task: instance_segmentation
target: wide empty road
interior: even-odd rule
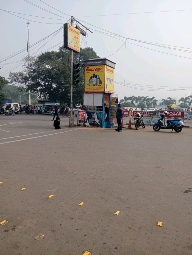
[[[192,129],[187,128],[178,134],[167,131],[154,132],[151,127],[138,130],[125,130],[121,133],[110,130],[77,127],[73,128],[67,128],[67,119],[62,118],[62,130],[53,130],[50,116],[28,115],[4,116],[0,115],[0,255],[134,255],[192,255]],[[162,227],[157,225],[157,221],[162,222]]]

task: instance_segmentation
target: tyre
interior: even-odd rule
[[[145,128],[145,124],[143,123],[140,125],[144,128]]]
[[[160,126],[156,124],[153,125],[153,130],[155,131],[159,131],[160,130]]]
[[[182,131],[182,127],[181,126],[177,126],[177,124],[174,128],[175,132],[179,133],[180,132]]]

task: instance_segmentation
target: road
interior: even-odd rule
[[[185,129],[179,134],[168,131],[153,132],[151,126],[137,131],[125,129],[120,133],[113,130],[75,127],[76,128],[67,128],[67,119],[61,119],[62,130],[53,130],[50,116],[28,115],[4,116],[0,115],[0,183],[0,222],[7,220],[6,225],[0,225],[0,255],[80,255],[84,254],[101,255],[188,255],[192,254],[192,208],[191,204],[192,198],[191,143],[192,129]],[[158,221],[163,223],[162,227],[157,226]],[[119,210],[119,215],[113,214]],[[83,202],[82,206],[78,205]]]

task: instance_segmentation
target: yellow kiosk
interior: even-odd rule
[[[84,61],[85,69],[85,83],[84,104],[87,109],[87,113],[89,124],[92,125],[100,126],[104,128],[112,128],[113,126],[112,119],[110,118],[111,100],[111,96],[114,92],[114,75],[115,63],[105,58],[101,58],[97,59],[92,59]]]

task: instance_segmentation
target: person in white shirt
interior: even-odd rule
[[[15,113],[15,106],[13,106],[12,109],[12,114],[14,117]]]

